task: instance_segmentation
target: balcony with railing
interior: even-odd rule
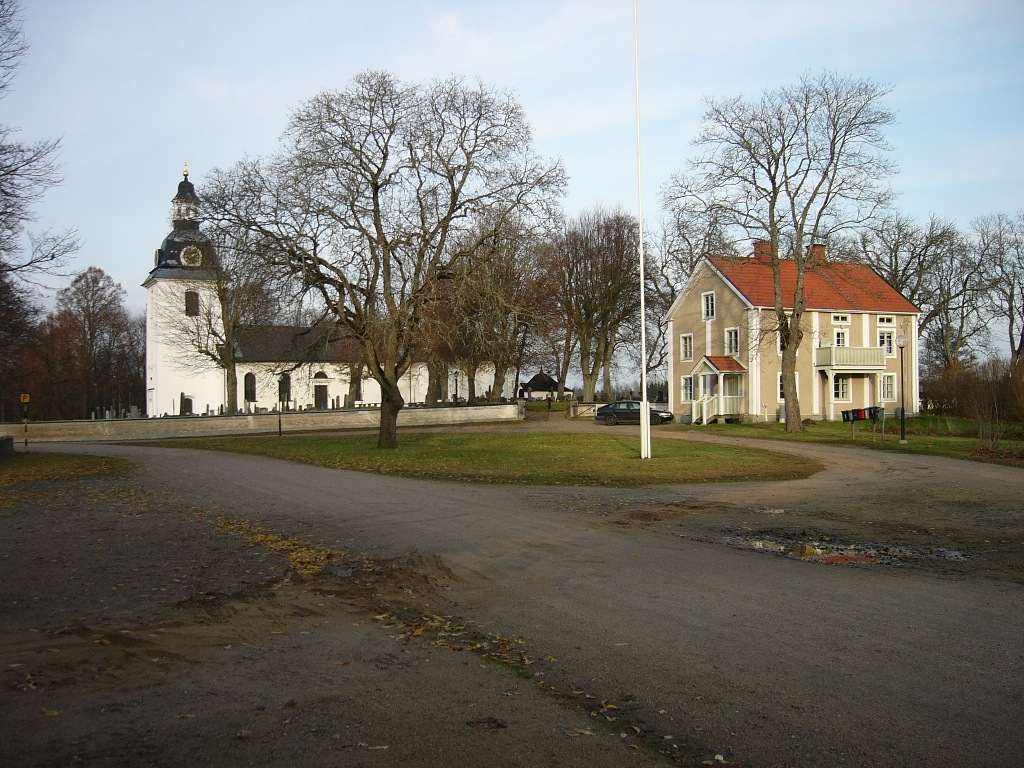
[[[852,371],[885,370],[885,349],[881,347],[858,347],[829,346],[816,348],[814,352],[815,367]]]

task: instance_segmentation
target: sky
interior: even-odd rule
[[[198,188],[210,170],[274,152],[291,112],[318,92],[343,89],[361,70],[388,70],[407,82],[459,76],[516,94],[533,128],[536,152],[562,161],[571,181],[563,209],[571,216],[596,205],[639,211],[633,0],[374,0],[290,0],[286,3],[255,0],[22,0],[25,33],[30,50],[0,108],[0,122],[19,128],[22,142],[60,137],[63,182],[38,205],[36,228],[76,228],[83,245],[69,269],[102,268],[126,289],[129,308],[144,309],[143,281],[153,265],[153,254],[170,229],[170,204],[186,162]],[[979,215],[1024,210],[1024,4],[1018,0],[813,0],[638,0],[639,86],[643,214],[650,227],[661,217],[661,189],[692,157],[706,97],[755,97],[826,69],[893,87],[883,104],[896,113],[898,123],[887,132],[900,173],[892,179],[900,212],[923,223],[932,213],[966,227]]]

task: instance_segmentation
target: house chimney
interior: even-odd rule
[[[814,263],[823,263],[826,259],[826,245],[819,243],[813,243],[808,246],[806,261]]]
[[[753,259],[759,259],[770,260],[771,256],[771,242],[764,240],[754,240],[754,246]]]

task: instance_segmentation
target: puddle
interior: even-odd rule
[[[736,547],[770,552],[797,559],[840,565],[849,564],[897,564],[924,560],[954,562],[966,562],[978,559],[958,550],[925,546],[908,546],[883,543],[846,543],[829,540],[807,540],[754,534],[749,536],[731,536],[724,539],[726,543]]]

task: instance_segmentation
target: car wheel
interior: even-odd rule
[[[611,426],[615,426],[617,423],[617,419],[614,414],[610,414],[605,417],[605,421],[606,425]]]

